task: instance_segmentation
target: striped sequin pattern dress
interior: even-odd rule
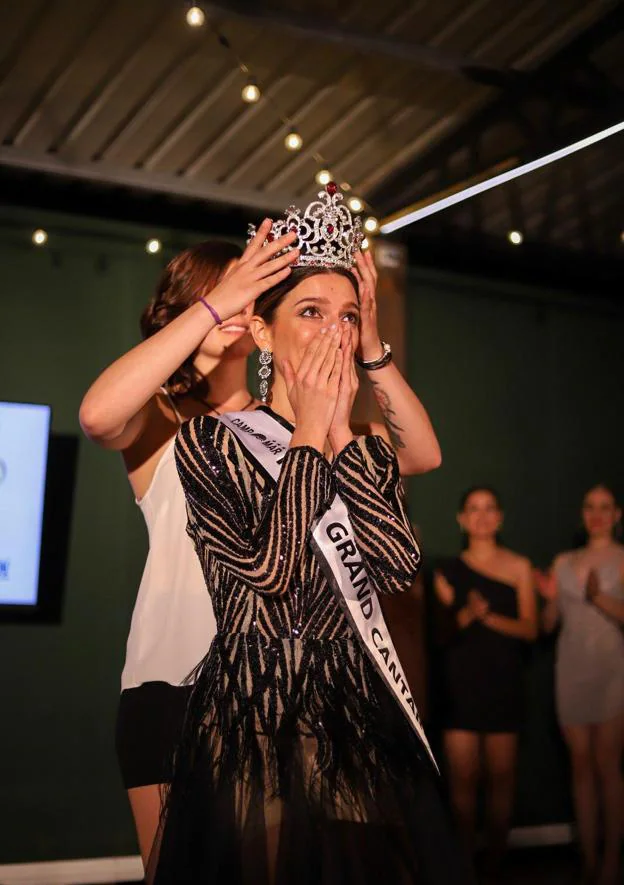
[[[194,677],[195,683],[158,842],[149,877],[157,885],[214,885],[336,885],[348,882],[462,883],[453,847],[428,755],[362,650],[310,547],[310,530],[338,492],[347,507],[368,578],[378,593],[399,593],[411,587],[422,560],[406,514],[396,458],[391,448],[377,436],[352,441],[331,464],[314,448],[296,447],[287,450],[277,483],[269,477],[223,423],[211,417],[199,417],[182,426],[176,444],[176,458],[187,501],[188,527],[212,598],[218,633]],[[439,848],[448,857],[437,871],[433,856]]]

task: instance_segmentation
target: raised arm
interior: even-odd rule
[[[318,450],[310,447],[290,448],[285,456],[278,482],[258,527],[253,531],[249,522],[250,508],[240,481],[238,443],[228,429],[213,417],[195,418],[181,427],[176,443],[177,466],[185,492],[189,519],[188,528],[200,557],[209,554],[226,570],[259,594],[279,595],[288,591],[294,572],[305,550],[309,531],[317,514],[328,504],[332,494],[331,472],[328,462]]]
[[[159,389],[197,348],[216,323],[213,313],[198,301],[157,333],[133,348],[105,369],[88,390],[81,404],[79,416],[82,429],[90,439],[109,449],[125,450],[139,438],[146,426],[149,403]],[[207,300],[223,321],[242,311],[264,291],[284,279],[290,271],[289,265],[298,255],[297,249],[277,258],[272,257],[294,239],[294,232],[265,247],[261,246],[272,223],[267,218],[237,264],[211,292]]]
[[[378,436],[354,439],[344,447],[336,459],[332,470],[337,491],[347,506],[359,548],[365,561],[366,569],[378,592],[390,594],[409,590],[419,570],[421,557],[406,511],[396,456],[388,444]]]
[[[393,362],[383,368],[366,372],[385,423],[383,429],[374,426],[373,432],[384,436],[396,451],[400,472],[403,476],[426,473],[440,466],[442,458],[440,446],[425,407]],[[379,358],[383,350],[378,330],[375,294],[377,283],[377,273],[371,253],[367,251],[356,256],[361,308],[361,327],[359,355],[363,360],[371,361]]]

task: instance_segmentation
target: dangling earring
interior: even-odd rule
[[[260,366],[258,370],[258,375],[260,379],[259,390],[260,396],[263,403],[267,403],[269,388],[269,382],[272,372],[272,362],[273,356],[271,351],[266,347],[261,350],[259,358]]]

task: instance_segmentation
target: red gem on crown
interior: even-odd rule
[[[327,231],[330,235],[331,234],[334,232],[334,227],[332,224],[328,224],[327,227]]]
[[[334,182],[332,181],[327,184],[326,189],[327,193],[331,196],[333,196],[337,193],[338,189],[338,185]]]

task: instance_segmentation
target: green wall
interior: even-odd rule
[[[409,483],[412,505],[430,554],[451,553],[459,546],[453,515],[459,491],[475,481],[490,481],[500,489],[509,511],[504,535],[509,544],[543,562],[570,540],[582,487],[598,476],[610,481],[620,472],[615,448],[622,449],[622,411],[616,405],[623,375],[622,320],[597,314],[590,303],[583,306],[556,302],[546,293],[531,293],[414,271],[409,282],[409,371],[415,387],[427,403],[441,437],[445,460],[441,471]],[[132,853],[135,849],[131,821],[116,765],[113,744],[114,721],[126,633],[146,548],[144,526],[132,501],[120,459],[81,440],[63,621],[55,626],[0,625],[0,708],[3,712],[0,733],[0,863]],[[99,369],[137,340],[137,319],[166,257],[146,255],[142,245],[154,229],[0,208],[0,398],[52,403],[54,432],[78,433],[77,413],[82,394]],[[528,730],[523,765],[529,780],[520,801],[520,818],[536,819],[535,785],[543,783],[551,798],[539,807],[545,820],[557,820],[562,808],[560,751],[549,710],[550,653],[548,647],[536,651],[529,680],[537,726]],[[31,230],[42,225],[50,231],[49,245],[37,250],[28,241]],[[161,230],[162,240],[176,250],[192,239]]]

